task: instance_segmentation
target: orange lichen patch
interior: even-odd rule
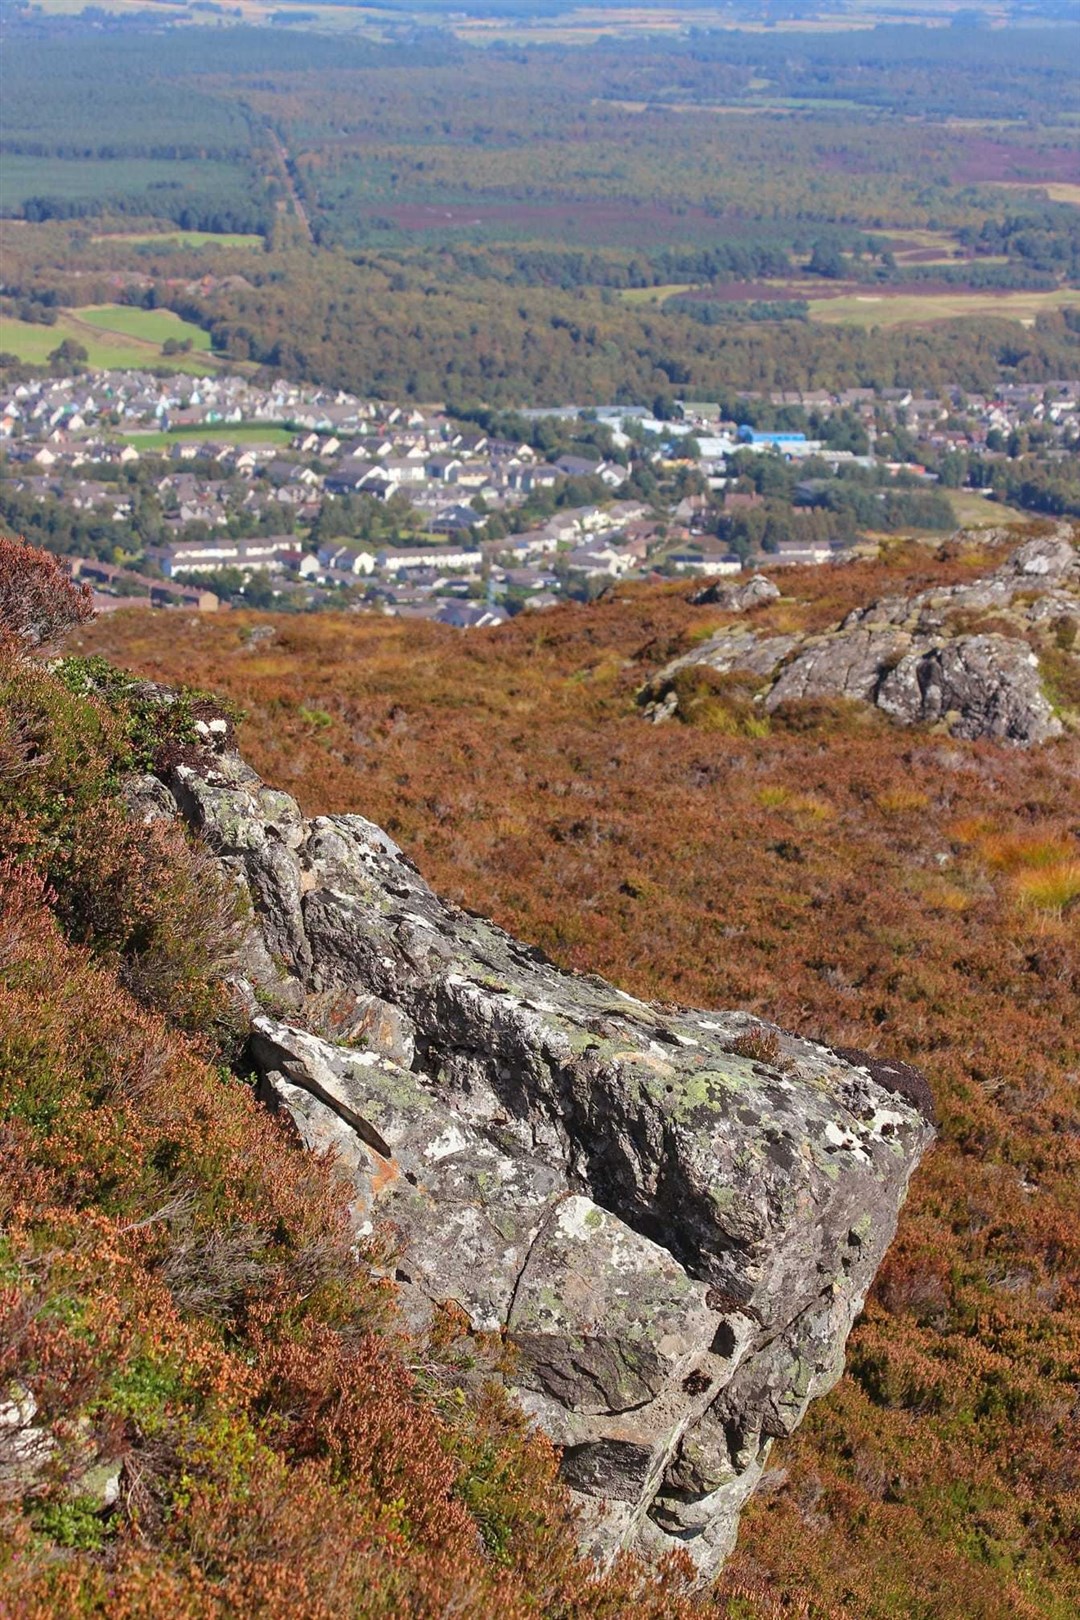
[[[386,1157],[371,1149],[372,1167],[371,1183],[373,1196],[377,1197],[400,1177],[400,1169],[396,1159]]]

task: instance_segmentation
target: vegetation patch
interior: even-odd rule
[[[718,1600],[741,1617],[768,1614],[766,1599],[734,1597],[743,1582],[786,1595],[809,1591],[809,1613],[889,1620],[918,1608],[940,1620],[994,1620],[1011,1611],[1062,1616],[1080,1603],[1072,1551],[1078,1476],[1069,1439],[1077,1352],[1069,1280],[1079,1266],[1080,1178],[1072,1074],[1080,1065],[1080,990],[1073,944],[1078,901],[1070,897],[1080,812],[1074,738],[1031,752],[918,736],[887,725],[772,724],[765,738],[742,733],[723,686],[691,695],[721,706],[722,727],[646,724],[633,704],[643,644],[675,649],[700,616],[682,586],[620,586],[617,599],[522,616],[490,636],[462,637],[439,625],[334,615],[275,622],[289,655],[253,675],[242,634],[258,617],[195,625],[176,615],[167,645],[150,615],[115,615],[80,635],[126,665],[228,692],[245,707],[242,748],[266,779],[297,794],[307,814],[361,811],[391,832],[436,887],[546,950],[564,966],[604,974],[635,995],[697,1006],[737,1006],[816,1040],[905,1059],[930,1075],[941,1122],[939,1142],[915,1178],[894,1245],[851,1341],[849,1372],[772,1456],[787,1478],[749,1504]],[[973,567],[957,550],[896,545],[883,560],[785,574],[784,588],[811,626],[829,624],[864,602],[970,579]],[[569,678],[611,657],[627,666],[611,683]],[[1041,906],[1013,887],[1046,874]],[[296,712],[299,704],[332,717],[317,731]],[[984,1532],[961,1535],[970,1509]]]

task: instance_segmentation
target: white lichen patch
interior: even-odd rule
[[[559,1210],[556,1223],[559,1232],[569,1239],[580,1242],[587,1242],[594,1238],[597,1232],[606,1222],[606,1215],[589,1199],[579,1195],[572,1195],[564,1201]]]
[[[469,1139],[457,1126],[451,1123],[440,1135],[432,1140],[423,1150],[423,1158],[436,1162],[461,1151],[469,1145]]]
[[[829,1120],[825,1123],[824,1134],[827,1143],[833,1147],[843,1149],[864,1162],[869,1163],[869,1156],[855,1135],[850,1131],[844,1130],[833,1121]]]
[[[897,1128],[910,1124],[910,1117],[887,1108],[881,1108],[876,1110],[872,1118],[859,1128],[864,1134],[879,1139]]]

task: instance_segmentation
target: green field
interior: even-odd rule
[[[169,339],[191,342],[195,350],[210,351],[210,334],[194,324],[184,321],[171,311],[160,309],[150,310],[128,305],[105,305],[100,306],[86,306],[69,314],[88,325],[110,334],[114,333],[156,344],[162,344]]]
[[[991,500],[974,490],[949,490],[945,492],[954,511],[957,523],[962,526],[976,528],[1031,520],[1031,514],[1005,503]]]
[[[209,353],[210,337],[204,330],[165,310],[148,311],[129,306],[105,305],[62,311],[54,325],[37,325],[0,315],[0,350],[14,355],[28,364],[43,365],[64,339],[70,339],[86,348],[89,366],[101,369],[118,369],[165,365],[177,370],[201,373],[220,366],[221,360]],[[162,345],[168,338],[192,342],[193,352],[174,356],[163,356]]]
[[[113,232],[94,235],[90,240],[95,243],[117,242],[121,244],[135,246],[152,246],[164,248],[195,249],[206,247],[231,248],[263,248],[264,238],[256,234],[226,233],[192,230],[164,230],[159,232],[126,233]]]
[[[295,429],[273,424],[221,424],[187,426],[165,432],[132,432],[119,435],[120,439],[142,450],[157,450],[190,441],[237,444],[255,444],[281,446],[289,445],[295,436]]]
[[[1068,307],[1080,307],[1080,289],[1063,288],[1045,292],[978,292],[958,291],[949,293],[884,295],[860,294],[811,300],[810,319],[823,324],[856,326],[864,329],[926,323],[977,315],[1031,324],[1039,314]]]

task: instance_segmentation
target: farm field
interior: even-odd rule
[[[95,243],[115,242],[134,246],[175,247],[185,249],[196,249],[206,247],[223,248],[263,248],[264,238],[257,234],[218,232],[191,230],[164,230],[159,232],[128,233],[120,231],[97,234],[90,239]]]
[[[89,365],[100,369],[166,365],[176,370],[201,372],[218,367],[219,359],[209,353],[209,333],[166,310],[146,311],[130,307],[105,305],[62,311],[54,325],[32,324],[0,314],[0,351],[13,354],[27,364],[44,365],[53,351],[67,338],[83,346],[87,352]],[[164,357],[161,347],[169,338],[193,343],[193,352]]]
[[[1030,515],[1004,502],[992,500],[974,490],[950,490],[945,493],[954,511],[958,525],[968,528],[981,528],[1017,522],[1030,521]]]
[[[195,350],[210,351],[210,338],[208,333],[194,324],[186,322],[169,310],[148,310],[126,305],[87,306],[71,312],[72,318],[108,333],[115,333],[152,343],[163,343],[171,338],[190,342]]]
[[[944,292],[901,294],[859,294],[812,299],[810,305],[810,319],[821,324],[853,326],[865,329],[951,320],[975,315],[1016,321],[1029,326],[1039,314],[1066,308],[1080,308],[1080,289],[1061,288],[1046,292]]]

